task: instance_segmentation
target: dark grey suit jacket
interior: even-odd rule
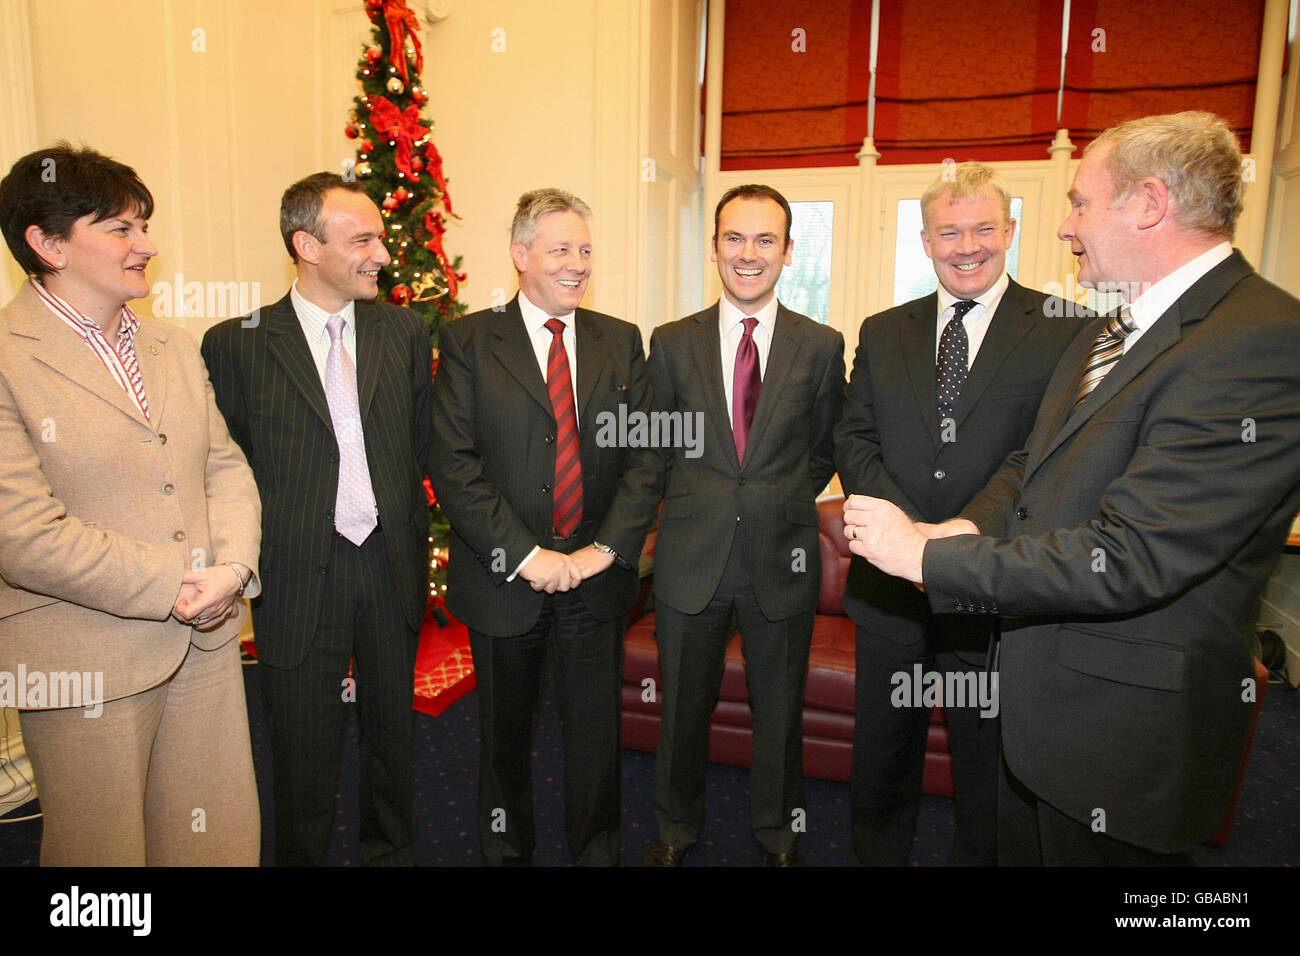
[[[534,591],[522,577],[507,580],[535,545],[551,549],[556,427],[551,401],[515,297],[503,311],[484,310],[446,324],[440,331],[440,362],[434,390],[434,439],[430,470],[433,486],[453,528],[447,597],[449,610],[473,629],[498,637],[528,632],[539,616],[546,594]],[[638,594],[638,559],[662,491],[662,465],[654,448],[604,443],[601,428],[613,414],[651,411],[651,396],[639,330],[628,322],[582,308],[576,311],[577,383],[575,388],[583,479],[583,518],[573,543],[579,548],[595,540],[614,549],[629,567],[616,564],[577,589],[590,613],[599,620],[612,620],[628,613]]]
[[[1049,385],[1030,439],[963,512],[983,532],[927,543],[923,579],[935,611],[1001,614],[1025,619],[1022,627],[1004,626],[1001,656],[1001,707],[1004,755],[1011,769],[1038,796],[1084,824],[1102,825],[1110,836],[1160,852],[1184,852],[1222,825],[1251,719],[1251,648],[1258,598],[1280,555],[1300,494],[1300,302],[1258,276],[1238,253],[1202,277],[1144,333],[1076,412],[1071,411],[1083,364],[1103,320],[1091,324],[1068,348]]]
[[[742,466],[738,461],[725,399],[718,326],[719,307],[716,303],[705,311],[655,328],[648,362],[658,410],[704,415],[700,457],[688,457],[686,448],[667,449],[668,475],[656,547],[655,596],[687,615],[701,612],[718,587],[735,535],[739,534],[758,603],[765,616],[776,622],[814,608],[820,589],[819,521],[815,498],[834,472],[832,433],[840,414],[844,385],[843,339],[840,333],[779,305],[768,360]]]
[[[846,494],[865,494],[890,500],[921,521],[938,522],[953,517],[986,483],[1010,453],[1024,446],[1046,385],[1065,348],[1091,316],[1077,307],[1010,281],[961,390],[951,434],[941,434],[936,395],[936,292],[869,317],[863,322],[841,422],[836,430],[836,464]],[[920,641],[932,617],[925,597],[908,582],[884,574],[860,557],[852,558],[843,607],[856,623],[902,644]],[[988,627],[975,628],[982,635],[967,649],[984,653]],[[945,624],[960,627],[961,617]]]
[[[262,596],[252,604],[259,656],[273,667],[291,668],[301,663],[314,640],[334,530],[333,517],[338,478],[338,450],[324,388],[288,294],[258,316],[221,322],[206,333],[202,347],[220,410],[253,469],[262,501]],[[424,320],[412,311],[383,303],[355,302],[358,392],[369,468],[387,552],[409,627],[418,633],[426,609],[428,572],[428,503],[423,486],[430,429],[431,352]]]

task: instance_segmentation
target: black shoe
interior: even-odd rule
[[[676,846],[660,841],[656,841],[647,853],[642,863],[642,867],[676,867],[682,865],[691,847]]]
[[[799,855],[797,851],[776,853],[773,852],[763,851],[763,856],[767,864],[774,867],[806,867],[806,865]]]

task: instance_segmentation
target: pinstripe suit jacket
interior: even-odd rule
[[[105,701],[143,692],[167,679],[181,665],[191,643],[210,651],[227,644],[238,631],[243,611],[210,632],[199,632],[169,617],[187,568],[232,560],[257,570],[259,507],[252,474],[217,410],[196,345],[181,329],[143,317],[134,343],[151,413],[148,421],[90,349],[24,285],[0,319],[0,670],[103,672]],[[256,577],[247,595],[256,595]]]
[[[272,667],[293,668],[303,661],[315,637],[334,530],[333,513],[337,491],[339,456],[323,385],[288,295],[259,314],[220,323],[207,332],[202,347],[220,407],[232,434],[249,459],[263,501],[262,598],[253,605],[259,656]],[[355,302],[358,393],[369,469],[385,543],[406,618],[413,631],[420,628],[426,608],[428,505],[423,487],[430,430],[431,355],[425,324],[415,312],[383,303]]]

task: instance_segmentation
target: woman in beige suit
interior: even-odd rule
[[[44,815],[42,865],[257,865],[260,825],[236,632],[244,610],[236,597],[256,595],[261,507],[252,474],[219,413],[197,347],[184,331],[134,314],[125,303],[149,294],[146,266],[157,251],[146,234],[153,198],[132,169],[92,151],[60,144],[22,157],[0,184],[0,232],[28,279],[0,316],[0,700],[19,709]]]

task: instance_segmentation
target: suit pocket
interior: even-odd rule
[[[1184,652],[1181,647],[1122,638],[1115,635],[1086,630],[1073,626],[1062,625],[1060,629],[1058,658],[1062,666],[1074,671],[1114,682],[1172,692],[1182,691],[1184,682]]]
[[[1143,420],[1146,409],[1145,403],[1119,402],[1110,402],[1098,410],[1091,418],[1089,424],[1097,424],[1135,422]]]
[[[1010,383],[990,391],[988,398],[992,401],[1032,398],[1040,396],[1046,385],[1046,380],[1035,380],[1037,381],[1018,382]]]
[[[817,527],[819,523],[819,516],[816,504],[810,500],[787,499],[785,501],[785,514],[787,521],[796,524]]]

